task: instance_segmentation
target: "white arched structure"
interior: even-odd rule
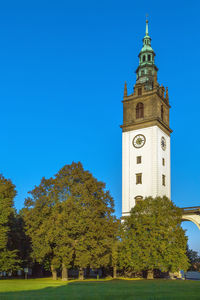
[[[194,223],[198,228],[200,231],[200,206],[196,207],[187,207],[183,208],[183,212],[182,219],[184,221],[190,221]]]

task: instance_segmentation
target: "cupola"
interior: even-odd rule
[[[143,46],[138,56],[139,58],[139,65],[136,71],[137,79],[136,78],[136,83],[145,83],[146,88],[144,89],[151,90],[153,87],[153,79],[155,75],[157,75],[158,68],[156,66],[154,60],[155,62],[155,53],[152,48],[151,45],[151,39],[149,35],[148,28],[148,20],[146,20],[146,31],[145,35],[143,39]]]

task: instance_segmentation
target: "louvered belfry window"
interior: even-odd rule
[[[136,107],[136,119],[141,118],[145,117],[144,116],[144,107],[143,103],[139,102]]]

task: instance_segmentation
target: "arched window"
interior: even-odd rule
[[[144,116],[144,107],[143,103],[139,102],[136,106],[136,119],[141,118],[145,117]]]
[[[143,200],[143,196],[139,195],[135,197],[135,204],[137,204],[141,201]]]
[[[148,61],[152,60],[151,59],[151,55],[148,55]]]
[[[143,57],[143,63],[145,60],[145,54]]]
[[[164,114],[163,104],[162,106],[161,104],[161,120],[163,120]]]

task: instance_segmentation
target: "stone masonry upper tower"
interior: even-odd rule
[[[157,82],[157,75],[158,69],[155,64],[155,54],[151,46],[151,39],[148,32],[148,21],[146,21],[146,33],[143,39],[143,46],[139,54],[139,65],[136,71],[136,82],[132,94],[128,95],[126,82],[124,89],[123,110],[122,141],[122,215],[124,216],[128,214],[131,208],[135,205],[137,201],[141,201],[146,196],[160,196],[167,195],[170,199],[171,193],[170,156],[170,135],[172,131],[169,126],[169,111],[170,107],[168,93],[168,88],[165,88]]]

